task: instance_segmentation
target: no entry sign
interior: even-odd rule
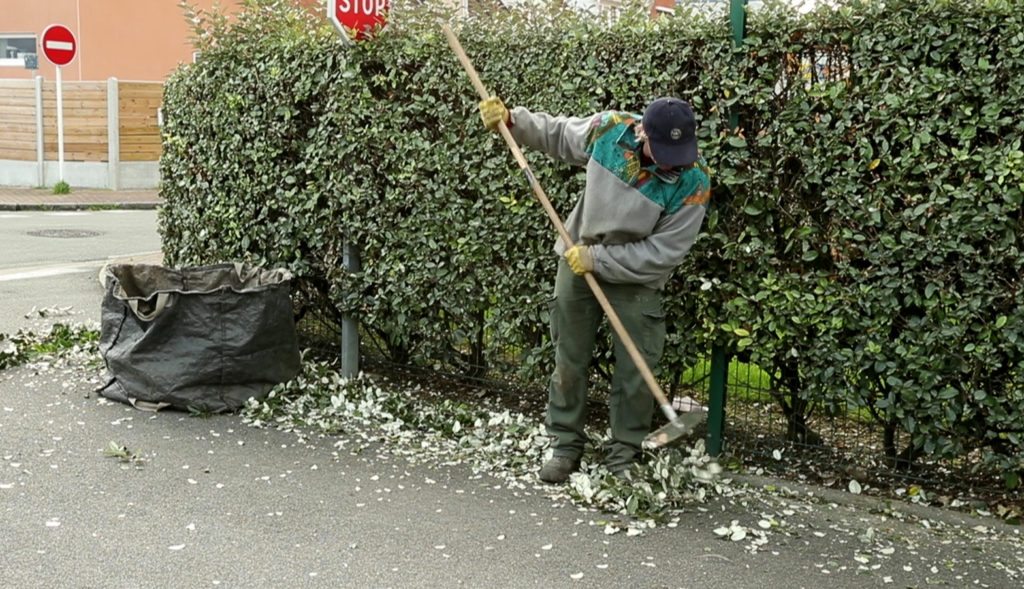
[[[57,127],[58,135],[58,174],[62,183],[64,179],[64,145],[62,95],[62,77],[61,72],[63,67],[73,61],[77,53],[77,43],[73,34],[67,27],[57,24],[52,24],[43,31],[42,38],[42,50],[46,58],[56,66]]]
[[[77,53],[77,44],[74,35],[67,27],[58,24],[54,24],[47,27],[44,31],[42,37],[42,49],[45,56],[50,62],[57,66],[63,66],[73,61]]]
[[[377,28],[385,26],[390,5],[390,0],[326,0],[330,19],[341,34],[351,39],[364,40],[371,38]]]

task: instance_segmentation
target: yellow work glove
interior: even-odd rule
[[[509,113],[501,99],[495,96],[479,102],[479,109],[484,126],[491,131],[497,131],[500,122],[509,123]]]
[[[593,270],[593,260],[589,246],[581,245],[576,245],[565,252],[564,256],[566,259],[571,270],[577,275],[582,275]]]

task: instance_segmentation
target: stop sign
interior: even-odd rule
[[[371,38],[377,28],[385,27],[390,0],[327,0],[328,11],[331,20],[340,33],[350,39],[363,40]]]
[[[68,64],[75,58],[77,51],[77,44],[74,35],[67,27],[58,24],[54,24],[47,27],[44,31],[42,37],[42,47],[45,57],[52,63],[57,66],[63,66]]]

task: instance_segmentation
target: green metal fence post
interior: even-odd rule
[[[728,368],[728,356],[723,346],[715,345],[712,350],[708,415],[706,449],[709,455],[717,456],[722,452],[725,424],[726,396],[726,388]],[[743,43],[746,30],[746,0],[730,0],[730,22],[733,33],[734,45],[739,48]],[[730,109],[729,118],[730,128],[734,129],[739,126],[739,118],[737,113]]]
[[[733,34],[734,46],[738,48],[742,46],[746,31],[746,9],[747,0],[730,0],[730,22]],[[738,114],[730,108],[729,119],[730,128],[735,128],[739,126],[739,119]]]
[[[733,32],[734,45],[738,47],[742,45],[745,36],[746,22],[746,14],[745,7],[748,0],[730,0],[730,22]]]
[[[710,384],[707,429],[706,451],[711,456],[717,456],[722,452],[725,424],[726,390],[728,359],[724,347],[720,345],[715,345],[712,350],[710,372]]]

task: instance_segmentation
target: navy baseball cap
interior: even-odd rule
[[[698,147],[695,134],[696,124],[694,112],[688,103],[677,98],[663,97],[650,103],[643,114],[642,123],[654,160],[661,165],[676,167],[690,165],[698,160]]]

